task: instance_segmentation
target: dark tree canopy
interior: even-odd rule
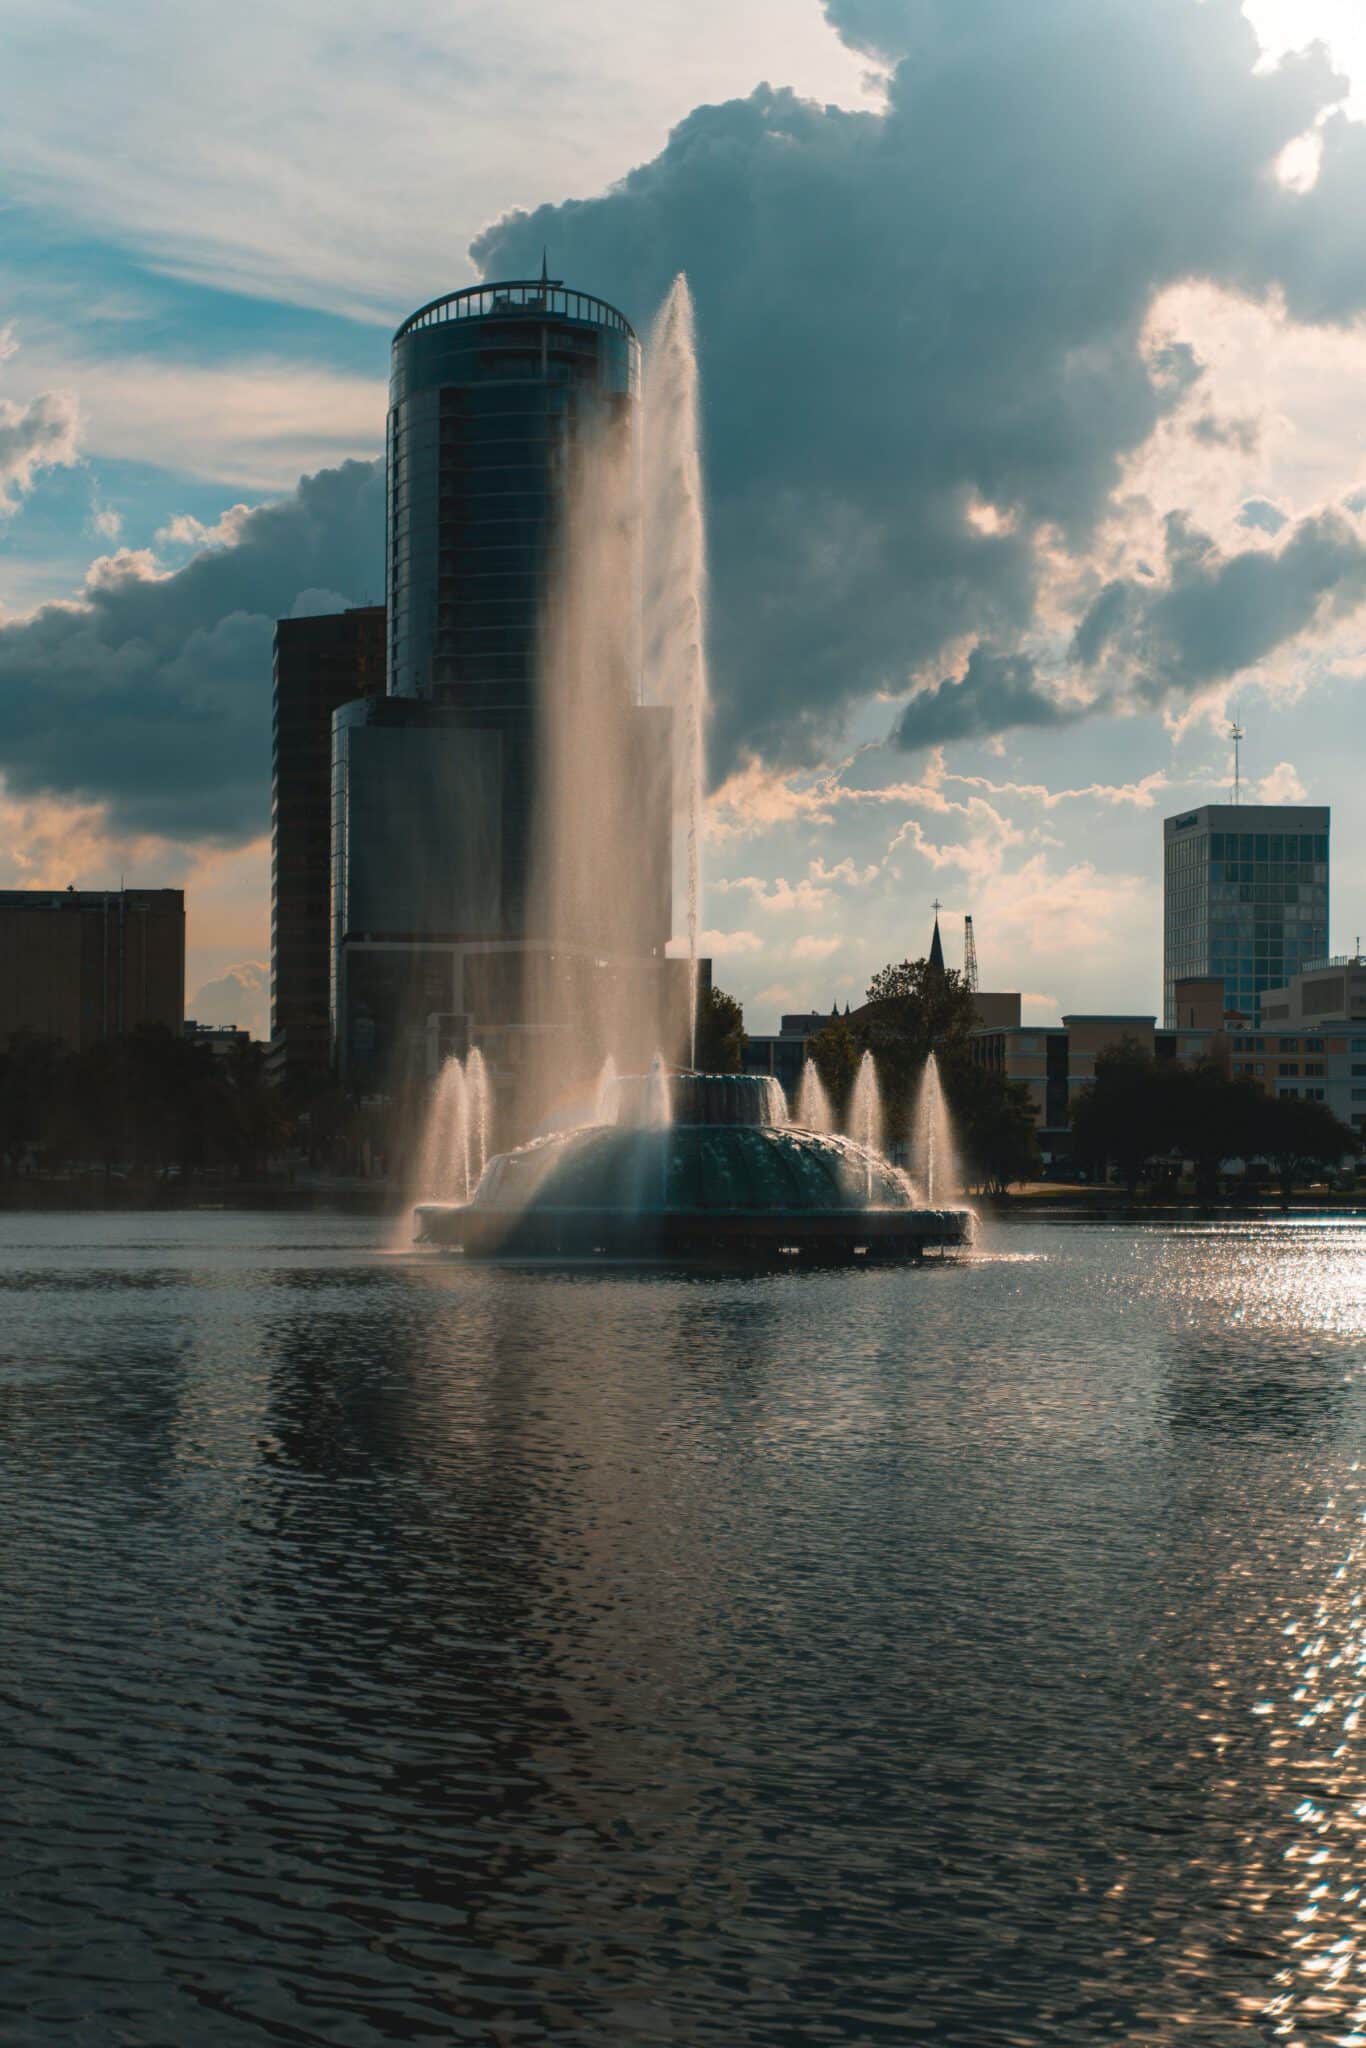
[[[709,986],[698,993],[695,1064],[701,1071],[713,1073],[736,1073],[742,1071],[747,1040],[742,1007],[735,998],[719,988]]]
[[[1216,1190],[1220,1166],[1227,1160],[1265,1160],[1273,1167],[1287,1196],[1314,1171],[1334,1166],[1362,1149],[1358,1135],[1321,1104],[1265,1093],[1252,1079],[1230,1078],[1214,1060],[1188,1066],[1156,1061],[1130,1039],[1097,1056],[1095,1078],[1082,1092],[1072,1112],[1074,1156],[1101,1175],[1113,1168],[1131,1191],[1155,1171],[1171,1171],[1174,1160],[1191,1160],[1199,1190],[1209,1197]]]

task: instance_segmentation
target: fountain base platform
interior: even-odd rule
[[[788,1123],[780,1089],[765,1077],[656,1073],[615,1082],[602,1122],[541,1137],[490,1160],[468,1202],[421,1201],[413,1213],[417,1240],[479,1257],[656,1260],[756,1265],[905,1262],[970,1243],[975,1219],[969,1209],[919,1205],[910,1182],[879,1153],[847,1138]]]
[[[974,1214],[963,1208],[779,1213],[769,1211],[712,1213],[586,1211],[538,1206],[514,1217],[465,1205],[419,1204],[414,1215],[415,1237],[422,1243],[460,1250],[474,1257],[637,1260],[785,1266],[795,1264],[820,1266],[917,1262],[928,1254],[960,1249],[971,1242]]]

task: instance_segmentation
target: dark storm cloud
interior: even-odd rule
[[[1035,535],[1047,525],[1083,549],[1120,478],[1122,462],[1189,393],[1201,370],[1188,346],[1170,343],[1145,360],[1140,340],[1153,298],[1171,283],[1201,277],[1262,296],[1278,288],[1306,318],[1347,319],[1366,299],[1366,246],[1356,230],[1366,193],[1365,131],[1329,121],[1320,184],[1308,195],[1283,190],[1269,166],[1342,90],[1320,49],[1257,74],[1258,45],[1235,0],[827,0],[829,17],[855,47],[898,63],[882,114],[820,108],[764,85],[748,99],[695,110],[660,154],[601,197],[512,215],[485,231],[472,252],[486,275],[529,275],[548,243],[556,271],[645,316],[683,268],[698,298],[712,528],[716,770],[747,747],[788,758],[822,739],[853,703],[878,690],[898,691],[966,635],[1002,656],[1018,650],[1036,609]],[[966,515],[979,499],[1013,514],[1005,529],[983,534]],[[946,721],[973,702],[953,685],[934,697]],[[911,745],[924,728],[911,717],[900,728]]]
[[[1226,679],[1266,658],[1307,630],[1346,616],[1366,601],[1366,548],[1354,524],[1337,512],[1323,512],[1295,523],[1278,549],[1252,548],[1227,556],[1177,514],[1167,520],[1167,580],[1161,584],[1115,581],[1102,590],[1078,626],[1073,652],[1079,663],[1102,671],[1116,664],[1139,701],[1156,705]]]
[[[1040,681],[1032,661],[1025,655],[1000,655],[978,646],[972,650],[962,678],[946,678],[930,689],[919,692],[908,702],[891,735],[892,743],[907,749],[919,749],[954,739],[987,736],[1014,726],[1054,726],[1071,722],[1081,714],[1075,707],[1060,704]]]
[[[353,462],[302,480],[291,497],[247,515],[236,546],[207,549],[174,574],[154,581],[119,572],[117,556],[81,608],[48,606],[28,620],[0,628],[0,769],[10,790],[105,800],[119,825],[186,838],[242,839],[264,829],[269,817],[272,640],[275,618],[291,614],[300,596],[327,585],[359,602],[382,586],[384,488],[379,465]]]

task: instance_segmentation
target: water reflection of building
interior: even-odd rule
[[[546,601],[569,535],[568,485],[575,455],[594,435],[631,422],[641,379],[638,341],[625,317],[602,301],[546,279],[456,291],[405,320],[394,338],[388,441],[388,695],[343,706],[334,719],[332,753],[332,1025],[339,1067],[353,1084],[381,1090],[434,1039],[474,1037],[515,1068],[526,1023],[524,969],[528,952],[564,954],[557,1002],[571,1010],[588,963],[536,925],[529,874],[536,819],[539,660]],[[639,858],[658,878],[631,954],[662,959],[670,929],[670,815],[641,803]],[[621,701],[642,790],[659,785],[669,746],[668,713],[642,706],[628,677]]]

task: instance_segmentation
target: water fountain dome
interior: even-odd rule
[[[877,1152],[846,1138],[793,1125],[779,1083],[756,1075],[668,1074],[658,1069],[614,1082],[603,1097],[602,1122],[537,1138],[489,1161],[468,1203],[419,1203],[414,1222],[418,1238],[478,1255],[697,1258],[759,1263],[796,1258],[818,1262],[919,1258],[927,1248],[963,1245],[971,1237],[971,1211],[919,1207],[909,1181]]]

